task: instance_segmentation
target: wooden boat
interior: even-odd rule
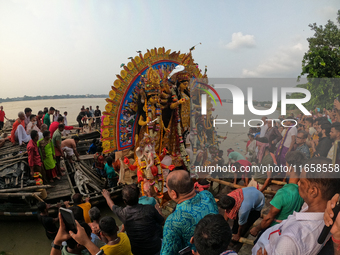
[[[90,201],[92,205],[96,205],[106,202],[100,191],[106,186],[105,180],[101,179],[92,167],[93,163],[93,155],[80,155],[80,162],[69,163],[66,159],[63,164],[66,170],[65,175],[61,177],[61,180],[57,180],[51,185],[34,185],[30,186],[29,175],[29,168],[27,158],[26,147],[15,145],[8,141],[0,149],[0,220],[17,219],[34,219],[37,215],[37,203],[42,201],[54,205],[64,201],[68,201],[72,204],[72,196],[76,193],[81,193],[85,196],[90,197]],[[100,133],[97,131],[78,135],[82,139],[79,143],[79,147],[81,154],[85,154],[93,138],[99,138]],[[108,189],[113,199],[121,199],[122,184],[116,187]]]

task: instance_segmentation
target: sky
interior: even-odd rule
[[[193,57],[203,71],[207,64],[209,78],[296,78],[301,72],[301,62],[304,54],[308,49],[307,38],[314,34],[307,25],[314,23],[325,25],[329,19],[335,22],[337,10],[340,9],[340,0],[284,0],[279,1],[261,0],[254,1],[246,0],[233,1],[229,0],[204,1],[200,0],[175,1],[144,0],[109,0],[91,1],[85,0],[0,0],[0,98],[45,95],[76,94],[108,94],[122,63],[128,63],[128,57],[134,57],[140,49],[144,54],[147,49],[162,47],[175,51],[188,52],[191,47],[201,42],[193,52]]]

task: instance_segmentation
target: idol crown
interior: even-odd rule
[[[145,93],[148,95],[155,94],[159,94],[160,92],[160,83],[161,79],[160,76],[156,70],[155,70],[150,66],[147,72],[147,80],[145,85],[144,86]]]

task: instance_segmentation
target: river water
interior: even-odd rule
[[[12,119],[16,119],[19,111],[23,111],[27,107],[31,108],[33,114],[37,114],[39,110],[43,111],[44,107],[49,107],[53,106],[55,109],[59,110],[62,115],[66,110],[68,113],[67,117],[68,125],[72,125],[77,124],[76,118],[78,115],[82,106],[84,105],[86,109],[86,107],[92,106],[93,110],[95,110],[98,104],[100,111],[105,111],[105,107],[106,103],[105,98],[76,98],[72,99],[64,99],[42,100],[22,101],[10,102],[6,102],[0,103],[3,107],[7,118]]]
[[[4,254],[23,255],[49,254],[51,241],[46,238],[44,229],[38,221],[25,221],[21,222],[9,221],[0,221],[0,255],[2,251],[7,252]],[[228,132],[227,139],[220,144],[220,148],[224,150],[231,147],[236,151],[244,154],[247,137],[247,133],[249,129],[247,122],[252,119],[261,119],[261,116],[256,116],[251,113],[245,105],[245,116],[232,116],[232,103],[224,103],[223,106],[217,105],[212,115],[220,119],[224,119],[228,120],[228,124],[216,126],[218,134],[224,137]],[[68,125],[76,124],[76,118],[82,105],[86,107],[91,105],[94,109],[97,104],[103,112],[105,108],[106,102],[104,98],[83,98],[81,99],[66,99],[8,102],[2,103],[5,112],[8,118],[15,119],[19,111],[23,111],[26,106],[32,108],[34,114],[46,107],[52,106],[62,112],[68,111]],[[109,215],[114,216],[110,209],[105,204],[100,207],[103,216]],[[243,122],[244,119],[247,127],[237,124],[231,127],[230,122]],[[277,112],[267,117],[273,118],[278,117],[279,113]],[[255,125],[260,121],[255,121],[250,124]],[[121,224],[117,218],[117,224]],[[225,152],[224,159],[227,157]],[[257,108],[261,110],[266,108]]]

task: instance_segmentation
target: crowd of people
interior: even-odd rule
[[[46,230],[47,237],[54,239],[51,254],[80,254],[85,248],[91,254],[121,255],[126,254],[144,255],[157,254],[192,254],[211,255],[228,254],[232,255],[236,253],[228,249],[232,234],[231,230],[228,224],[218,212],[218,207],[212,194],[206,190],[196,192],[192,181],[188,172],[184,170],[175,170],[168,175],[166,182],[170,198],[177,203],[176,210],[165,219],[158,203],[150,194],[143,196],[138,186],[134,184],[123,186],[122,196],[125,206],[116,205],[107,190],[103,190],[102,194],[111,210],[123,224],[120,231],[114,218],[107,216],[101,218],[99,209],[90,205],[87,201],[82,201],[81,194],[75,194],[72,200],[77,201],[72,207],[66,201],[65,206],[72,210],[77,223],[77,233],[66,231],[62,216],[54,219],[48,215],[49,204],[41,203],[39,218]],[[59,219],[59,230],[55,224]],[[89,214],[90,222],[85,221]],[[87,231],[89,225],[91,232]],[[49,235],[53,232],[53,236]]]
[[[81,110],[78,115],[76,119],[80,128],[81,128],[87,125],[89,127],[89,131],[91,131],[94,126],[96,129],[100,128],[101,122],[101,115],[102,117],[101,111],[99,108],[99,106],[96,106],[96,110],[94,110],[93,111],[92,106],[85,108],[85,106],[82,106]],[[88,124],[87,122],[88,120]]]
[[[243,186],[227,194],[221,193],[217,201],[209,190],[209,183],[204,179],[194,184],[188,172],[177,168],[169,173],[166,179],[166,188],[170,199],[176,203],[176,209],[165,219],[156,198],[149,192],[145,197],[138,186],[134,184],[124,186],[122,192],[124,207],[115,204],[107,190],[103,190],[102,194],[113,213],[123,224],[120,230],[114,218],[107,216],[101,218],[99,209],[91,206],[90,202],[79,194],[73,196],[73,206],[66,202],[65,206],[73,211],[77,226],[77,232],[67,230],[61,216],[53,219],[48,213],[49,205],[43,203],[39,204],[40,220],[45,228],[47,237],[54,240],[50,254],[82,254],[86,251],[91,254],[115,254],[156,255],[195,254],[208,255],[237,254],[228,248],[248,233],[256,237],[251,254],[340,254],[340,216],[333,220],[333,209],[339,198],[340,179],[338,174],[340,159],[336,141],[340,140],[340,103],[336,100],[332,111],[316,109],[307,116],[300,114],[287,116],[278,122],[262,117],[262,124],[249,130],[245,155],[235,151],[231,148],[227,150],[228,161],[221,160],[218,164],[233,165],[240,173],[241,167],[264,166],[285,166],[289,171],[274,174],[269,171],[243,174],[235,173],[233,183]],[[32,173],[43,165],[48,179],[58,176],[58,170],[51,162],[57,151],[66,153],[70,160],[74,154],[78,157],[76,149],[77,138],[61,141],[61,135],[65,128],[63,121],[60,117],[52,123],[45,122],[46,115],[54,115],[52,106],[46,114],[41,124],[47,126],[40,139],[38,131],[31,127],[30,140],[26,139],[28,123],[37,121],[26,110],[18,114],[19,118],[14,124],[11,139],[17,139],[19,143],[28,142],[29,163]],[[118,184],[114,164],[115,159],[113,155],[104,157],[100,143],[94,140],[87,153],[94,154],[96,172],[108,180],[110,188]],[[268,214],[262,216],[262,220],[254,226],[255,222],[261,217],[261,211],[265,205],[265,194],[274,179],[286,182],[284,186],[276,192],[270,203]],[[329,226],[334,223],[330,233],[321,245],[317,241],[321,232],[325,225]],[[80,128],[88,117],[85,113],[91,110],[83,108],[77,119]],[[320,166],[327,171],[309,171]],[[228,220],[234,220],[231,229]],[[223,210],[223,216],[218,212]]]
[[[141,197],[139,188],[135,185],[128,185],[123,188],[122,195],[125,206],[121,207],[115,204],[105,189],[103,195],[109,207],[123,224],[120,233],[114,218],[97,218],[90,223],[96,226],[92,231],[93,239],[79,224],[77,234],[71,232],[67,233],[60,223],[59,233],[64,233],[65,238],[56,238],[55,243],[58,247],[64,239],[74,239],[84,250],[85,248],[92,254],[203,254],[209,255],[236,254],[230,247],[248,232],[257,237],[251,254],[340,254],[340,218],[336,219],[331,231],[324,243],[319,244],[317,240],[324,226],[332,224],[332,209],[337,203],[340,180],[336,171],[330,171],[326,173],[309,171],[313,166],[326,166],[329,171],[334,157],[339,165],[339,157],[333,154],[335,141],[340,139],[340,123],[336,117],[333,121],[317,112],[316,116],[287,116],[280,125],[263,117],[263,125],[256,130],[249,130],[246,156],[231,149],[228,150],[228,160],[226,164],[233,164],[238,169],[243,166],[263,165],[285,165],[289,171],[281,176],[271,176],[271,173],[256,173],[252,176],[244,175],[241,179],[236,176],[234,183],[245,186],[226,194],[221,193],[217,202],[208,190],[210,185],[205,179],[194,184],[187,171],[174,169],[167,177],[166,185],[170,199],[176,203],[175,209],[165,220],[155,198],[151,199],[150,204],[142,204],[146,199]],[[265,204],[265,193],[273,178],[279,179],[287,183],[277,191],[270,203],[269,211],[255,227],[253,223],[260,218]],[[99,148],[95,155],[97,172],[105,174],[104,157]],[[51,254],[58,254],[58,249],[52,248]],[[95,150],[96,144],[92,144],[89,153]],[[231,229],[228,223],[229,219],[234,221]],[[219,214],[219,208],[223,210],[223,216]],[[294,171],[301,165],[301,171]],[[105,162],[112,162],[109,158]]]
[[[177,205],[175,210],[165,220],[159,208],[159,204],[152,199],[147,205],[141,202],[146,200],[141,196],[138,186],[134,184],[123,186],[122,195],[125,206],[121,207],[113,202],[108,191],[104,189],[102,193],[109,207],[123,224],[120,231],[114,218],[107,216],[101,218],[98,208],[93,207],[86,201],[82,201],[81,194],[75,194],[75,203],[72,207],[66,202],[66,206],[72,210],[77,221],[77,233],[66,231],[62,217],[59,216],[60,227],[58,231],[54,223],[59,220],[48,217],[48,205],[44,204],[41,208],[40,217],[45,229],[49,222],[50,230],[46,229],[47,237],[51,231],[55,234],[51,254],[82,254],[83,249],[92,254],[196,254],[207,255],[238,254],[228,248],[232,240],[234,230],[241,236],[244,232],[247,224],[249,228],[259,215],[264,203],[264,197],[262,193],[253,187],[238,189],[226,195],[221,196],[217,204],[211,192],[204,190],[197,193],[188,172],[181,170],[174,170],[167,178],[166,183],[170,197]],[[336,219],[330,235],[326,239],[330,245],[318,244],[317,240],[323,227],[333,224],[332,217],[332,211],[339,197],[338,193],[339,179],[331,176],[325,180],[320,173],[316,176],[309,172],[303,171],[300,176],[290,175],[292,182],[285,186],[286,191],[278,192],[271,203],[270,213],[262,219],[261,226],[255,230],[261,233],[253,249],[251,254],[339,254],[340,216]],[[329,164],[330,160],[323,157],[315,157],[304,162],[305,166],[309,167],[313,164]],[[227,221],[228,216],[235,221],[232,230]],[[218,213],[218,207],[224,209],[224,217]],[[298,178],[300,183],[298,189],[294,189]],[[300,159],[301,153],[297,152],[296,159]],[[290,200],[294,194],[296,200]],[[90,222],[86,220],[89,214]],[[289,162],[295,158],[291,157]]]
[[[64,173],[65,169],[62,168],[60,164],[61,157],[64,157],[64,152],[71,163],[74,154],[79,161],[79,154],[76,147],[79,140],[78,136],[62,140],[62,136],[68,136],[71,129],[79,131],[84,129],[81,127],[67,126],[67,112],[65,111],[63,115],[53,107],[45,107],[43,111],[40,110],[36,115],[32,113],[32,108],[25,108],[24,111],[18,113],[18,118],[14,121],[10,135],[3,138],[3,141],[9,140],[14,144],[18,144],[21,146],[27,145],[28,162],[30,169],[30,177],[33,178],[35,172],[39,172],[41,174],[43,183],[54,182],[55,179],[59,179]],[[3,124],[5,117],[8,121],[2,106],[0,108],[0,126],[3,127]],[[99,117],[101,114],[98,105]]]

